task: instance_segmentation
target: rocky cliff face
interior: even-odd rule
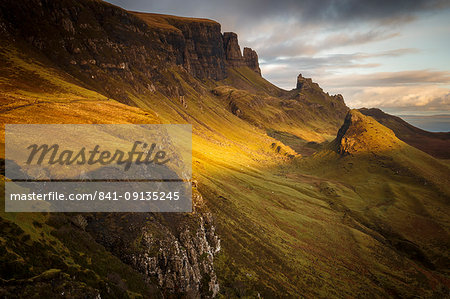
[[[225,57],[228,65],[232,67],[240,67],[244,65],[243,62],[241,50],[239,45],[238,42],[237,34],[232,32],[225,32],[223,35],[223,42],[225,50]]]
[[[211,213],[206,210],[202,195],[194,189],[193,196],[194,212],[190,214],[166,213],[131,213],[111,214],[103,213],[87,216],[86,229],[96,240],[125,263],[130,265],[144,275],[149,282],[158,285],[163,294],[182,296],[186,296],[190,298],[213,297],[217,295],[220,289],[214,267],[214,258],[221,249],[220,240],[215,231],[215,224]]]
[[[259,65],[258,56],[256,52],[250,48],[245,47],[244,50],[243,55],[245,63],[245,65],[256,72],[261,75],[261,71]]]
[[[244,54],[242,54],[238,41],[238,37],[236,33],[230,32],[225,32],[223,35],[223,41],[225,52],[226,64],[230,67],[248,67],[253,70],[259,74],[261,73],[259,66],[258,57],[256,52],[250,48],[244,48]]]
[[[197,78],[207,78],[216,80],[220,80],[226,78],[225,59],[225,55],[220,24],[214,21],[203,19],[195,19],[155,14],[132,12],[138,17],[146,23],[152,31],[156,32],[160,41],[167,45],[171,55],[175,57],[176,64],[181,65],[192,75]]]
[[[158,234],[144,230],[142,234],[141,243],[143,250],[129,255],[128,257],[133,265],[148,277],[156,279],[159,286],[163,289],[176,294],[187,294],[194,297],[198,297],[207,295],[213,297],[217,295],[219,290],[219,286],[214,268],[214,256],[220,251],[220,241],[218,237],[215,233],[215,228],[213,224],[211,214],[207,213],[198,217],[199,225],[196,230],[192,231],[187,227],[183,228],[177,237],[164,226],[160,226],[160,232],[165,233],[165,238],[161,238]]]
[[[64,70],[83,82],[89,87],[130,105],[129,93],[142,94],[158,91],[166,95],[171,96],[164,86],[174,85],[162,72],[173,66],[181,66],[190,74],[199,79],[221,80],[227,77],[227,67],[238,67],[247,66],[260,74],[256,52],[245,49],[243,57],[237,42],[237,35],[233,33],[222,34],[220,24],[210,20],[185,18],[153,14],[131,13],[105,2],[84,0],[78,1],[47,1],[41,0],[19,1],[5,0],[0,10],[0,22],[3,33],[8,32],[29,44],[51,60]],[[9,38],[3,34],[4,40]]]

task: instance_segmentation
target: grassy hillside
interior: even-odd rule
[[[339,97],[330,96],[314,85],[309,89],[298,89],[288,92],[275,87],[248,68],[229,69],[225,79],[218,81],[193,76],[177,63],[158,59],[152,64],[151,57],[160,51],[154,48],[133,77],[116,69],[70,67],[18,38],[14,43],[4,41],[0,50],[0,119],[4,123],[189,123],[193,125],[194,212],[187,214],[85,214],[80,217],[76,214],[1,213],[1,296],[17,294],[27,297],[34,292],[51,298],[60,294],[109,297],[168,297],[172,296],[209,297],[214,294],[210,286],[219,283],[219,297],[375,297],[446,297],[450,287],[449,230],[449,165],[426,154],[399,140],[392,131],[371,118],[351,110],[346,118],[347,108]],[[138,14],[159,31],[176,31],[173,22],[216,22],[155,15]],[[202,269],[200,278],[191,280],[185,272],[196,267]],[[132,42],[146,44],[145,35],[131,35]],[[218,252],[211,256],[201,248],[211,247]],[[171,53],[169,44],[162,42],[161,47]],[[127,19],[127,13],[121,10],[119,15]],[[110,53],[119,62],[122,58]]]
[[[228,296],[257,295],[258,291],[269,297],[274,296],[280,292],[294,296],[299,293],[309,296],[329,297],[334,296],[403,296],[445,294],[448,287],[448,277],[449,257],[446,249],[449,245],[448,216],[449,209],[448,196],[449,169],[444,164],[396,139],[390,130],[378,124],[372,119],[364,120],[362,124],[350,126],[357,131],[361,129],[375,133],[384,146],[376,147],[372,138],[358,135],[357,144],[367,140],[360,148],[369,149],[358,154],[341,156],[335,149],[334,142],[326,149],[307,159],[296,159],[256,168],[237,167],[217,162],[202,164],[202,172],[206,172],[199,189],[211,203],[211,208],[217,216],[224,249],[218,264],[222,272],[223,286]],[[391,152],[385,150],[385,146],[394,148]]]

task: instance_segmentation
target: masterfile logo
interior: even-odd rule
[[[38,145],[34,143],[26,148],[30,150],[30,154],[26,162],[29,165],[34,162],[38,165],[42,165],[42,164],[46,158],[48,164],[71,165],[83,165],[87,164],[92,165],[98,163],[102,165],[108,165],[116,163],[118,165],[124,165],[124,171],[128,171],[133,163],[138,165],[143,164],[148,165],[152,163],[160,165],[166,164],[171,159],[166,157],[166,152],[163,150],[159,150],[152,156],[156,146],[156,143],[151,144],[148,150],[144,152],[137,149],[141,145],[143,150],[148,149],[148,144],[141,141],[135,141],[131,150],[126,153],[118,149],[113,152],[108,150],[100,151],[100,145],[96,144],[92,150],[86,150],[86,147],[82,147],[77,153],[71,150],[64,150],[60,151],[60,147],[57,143],[50,146],[47,144]]]

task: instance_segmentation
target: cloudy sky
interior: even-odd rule
[[[368,107],[379,107],[393,114],[450,114],[450,0],[398,0],[394,1],[376,0],[233,0],[108,0],[112,3],[129,10],[161,13],[214,19],[222,24],[222,31],[232,31],[238,33],[241,47],[248,46],[258,51],[263,76],[277,86],[287,89],[293,89],[298,73],[311,78],[332,94],[343,93],[346,102],[351,108]]]

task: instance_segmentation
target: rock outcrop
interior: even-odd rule
[[[88,217],[86,229],[94,238],[98,242],[124,262],[143,274],[150,283],[156,283],[161,291],[168,296],[186,296],[190,298],[205,298],[215,297],[218,293],[220,288],[214,266],[214,258],[221,249],[220,239],[216,232],[213,216],[207,209],[202,195],[194,188],[193,193],[193,213],[188,214],[178,213],[129,213],[115,214],[101,213]]]
[[[381,153],[393,150],[402,146],[403,142],[396,137],[393,131],[377,122],[371,117],[366,116],[356,110],[350,110],[346,116],[344,123],[338,132],[336,140],[337,152],[343,155],[351,154],[350,155],[369,153]]]
[[[243,56],[238,42],[238,37],[236,33],[232,32],[225,32],[223,35],[223,42],[225,53],[226,65],[229,67],[248,67],[256,72],[261,75],[261,71],[259,67],[258,56],[256,52],[250,48],[244,48]]]
[[[311,78],[306,78],[301,75],[303,74],[299,74],[297,78],[297,80],[296,89],[300,91],[310,91],[316,89],[323,91],[318,84],[313,82]]]
[[[334,125],[334,126],[339,128],[349,109],[345,104],[343,96],[339,94],[335,95],[331,95],[323,90],[317,83],[313,82],[311,78],[306,78],[300,73],[297,78],[296,87],[289,92],[289,99],[295,100],[295,102],[289,103],[282,103],[287,107],[293,108],[297,105],[301,106],[294,111],[301,111],[300,115],[295,117],[303,117],[305,113],[302,111],[314,111],[314,115],[320,115],[321,119],[324,120],[329,119]],[[313,120],[311,119],[307,121]]]
[[[219,291],[219,286],[214,268],[214,257],[220,249],[220,241],[218,237],[215,233],[215,228],[212,222],[211,214],[207,213],[199,216],[199,225],[196,231],[191,231],[188,226],[184,228],[177,237],[165,227],[161,225],[159,233],[155,233],[143,230],[140,247],[141,245],[142,250],[128,256],[134,267],[138,269],[148,277],[155,278],[162,289],[175,294],[188,294],[192,297],[197,297],[204,296],[213,297],[217,295]],[[161,238],[161,232],[166,236]]]
[[[244,50],[243,54],[245,63],[245,65],[256,72],[261,75],[261,71],[259,65],[258,56],[256,52],[250,48],[245,47]]]
[[[227,65],[231,67],[239,67],[244,66],[244,62],[241,51],[238,41],[237,34],[232,32],[225,32],[223,35],[223,41],[225,52],[225,57]]]

